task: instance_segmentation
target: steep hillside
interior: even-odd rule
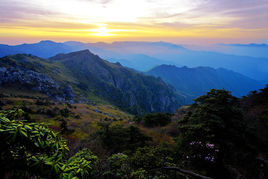
[[[94,89],[94,93],[101,97],[118,106],[129,111],[136,112],[172,111],[174,111],[178,106],[177,97],[172,88],[168,87],[163,81],[137,73],[130,69],[124,67],[117,63],[117,64],[110,63],[91,53],[87,50],[78,52],[74,52],[69,54],[60,54],[54,57],[50,58],[51,61],[58,62],[62,64],[71,71],[73,77],[80,80],[79,81],[78,87],[82,88],[86,87],[85,90]]]
[[[264,86],[260,83],[247,77],[235,72],[221,68],[219,69],[215,69],[208,67],[200,67],[194,68],[182,67],[180,68],[175,66],[167,65],[161,65],[150,70],[147,74],[154,75],[152,76],[160,77],[166,82],[174,86],[177,90],[186,95],[191,99],[192,99],[204,94],[211,89],[226,89],[231,91],[236,96],[241,96],[246,95],[252,90],[260,89]]]
[[[60,54],[47,60],[35,56],[22,54],[12,56],[8,56],[0,59],[0,64],[1,88],[5,88],[9,87],[15,90],[22,88],[27,90],[40,92],[58,100],[68,100],[76,102],[93,103],[99,102],[112,104],[126,111],[133,113],[158,112],[172,112],[180,105],[178,101],[184,97],[177,95],[173,88],[168,86],[161,80],[141,74],[117,64],[110,63],[93,54],[87,50],[76,52],[68,54]]]
[[[64,70],[60,64],[54,64],[50,63],[44,59],[32,55],[20,54],[11,56],[7,56],[0,59],[0,88],[5,89],[10,88],[19,91],[24,90],[31,91],[40,92],[59,101],[64,100],[68,100],[72,101],[74,98],[74,93],[71,86],[71,82],[72,78],[65,77],[63,70]]]

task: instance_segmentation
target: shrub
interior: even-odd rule
[[[148,114],[147,114],[142,117],[136,117],[136,119],[134,119],[138,122],[141,122],[144,126],[149,127],[161,126],[165,126],[171,122],[171,114],[167,113],[150,113]]]
[[[146,144],[151,138],[142,133],[138,127],[134,126],[124,127],[121,125],[115,125],[111,127],[108,125],[109,126],[102,127],[102,128],[98,133],[101,139],[103,146],[113,153],[116,153],[125,151],[132,152],[130,151],[135,151],[138,147],[142,147],[146,145]]]
[[[92,167],[97,159],[89,150],[82,150],[67,160],[67,155],[69,151],[65,140],[64,140],[59,137],[44,124],[34,123],[30,123],[25,120],[21,120],[24,113],[22,110],[14,110],[12,111],[5,111],[4,113],[0,113],[0,156],[0,178],[4,178],[4,176],[27,178],[37,177],[54,178],[68,178],[76,177],[83,178],[89,175],[92,170]]]

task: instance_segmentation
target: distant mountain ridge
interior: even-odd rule
[[[31,55],[21,54],[9,56],[0,59],[0,88],[3,87],[13,85],[14,90],[19,89],[17,85],[24,86],[30,90],[41,92],[49,96],[76,101],[90,102],[103,100],[103,102],[107,102],[133,114],[151,112],[174,112],[179,106],[183,104],[183,96],[181,96],[171,87],[167,85],[160,79],[153,77],[144,75],[122,66],[118,63],[110,63],[93,54],[88,50],[84,50],[65,54],[59,54],[49,59],[44,59]],[[69,94],[66,98],[63,94]],[[15,71],[19,71],[19,77],[17,72]],[[13,83],[18,81],[21,83]],[[35,74],[35,77],[30,74]]]
[[[232,91],[233,95],[240,97],[248,94],[250,91],[262,88],[264,85],[259,82],[249,78],[245,76],[235,72],[221,68],[215,69],[208,67],[200,67],[194,68],[182,67],[178,67],[170,65],[161,65],[150,70],[147,74],[162,78],[164,81],[173,86],[179,91],[187,96],[188,96],[189,101],[199,96],[204,94],[211,89],[224,89]]]
[[[25,53],[34,55],[45,58],[51,57],[59,53],[68,53],[85,49],[88,49],[102,58],[113,62],[117,61],[126,66],[139,71],[147,71],[156,66],[163,64],[194,67],[202,66],[206,66],[214,68],[222,68],[229,69],[242,74],[259,81],[268,81],[268,52],[267,47],[222,46],[219,48],[224,48],[222,53],[215,51],[204,51],[190,50],[179,45],[165,42],[138,42],[132,41],[108,43],[99,42],[97,43],[86,43],[71,41],[62,43],[58,43],[51,41],[43,41],[33,44],[25,44],[14,46],[0,45],[0,57],[20,53]],[[251,44],[251,46],[256,46],[256,44]]]
[[[231,46],[246,47],[268,47],[268,45],[263,43],[264,44],[249,43],[251,44],[221,44],[227,46]]]
[[[67,53],[73,51],[75,51],[80,49],[79,47],[71,46],[61,43],[54,42],[49,40],[44,40],[37,43],[29,44],[25,44],[17,45],[13,46],[0,44],[0,57],[6,56],[9,55],[14,55],[20,53],[30,54],[38,56],[43,58],[47,58],[55,55],[59,53]]]

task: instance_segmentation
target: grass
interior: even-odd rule
[[[98,101],[100,99],[92,94],[89,98],[97,99],[91,103],[93,104],[82,104],[84,103],[69,104],[52,101],[50,101],[48,97],[42,94],[30,92],[27,89],[17,90],[13,88],[7,89],[9,88],[1,89],[0,87],[0,95],[5,96],[0,99],[0,105],[2,101],[2,109],[8,110],[6,109],[23,108],[30,109],[30,116],[33,121],[39,122],[43,122],[49,125],[50,128],[56,132],[60,133],[64,138],[68,139],[70,149],[74,150],[80,147],[82,141],[90,137],[100,129],[99,122],[105,122],[107,118],[112,122],[111,126],[119,124],[126,126],[134,124],[133,120],[133,116],[108,103],[105,103]],[[174,144],[175,142],[169,134],[169,131],[176,130],[176,121],[173,121],[165,127],[156,127],[148,128],[141,125],[138,125],[142,132],[149,136],[153,139],[151,143],[154,145],[165,143]],[[63,134],[61,130],[62,120],[67,121],[67,130]],[[59,111],[66,109],[70,114],[64,117]],[[104,150],[97,141],[94,141],[98,144],[95,151],[100,151]],[[56,114],[51,115],[48,111],[52,111]]]
[[[27,93],[27,91],[15,91],[7,95],[8,89],[2,89],[0,94],[4,94],[5,97],[2,97],[0,101],[2,104],[1,108],[5,110],[17,108],[24,108],[32,110],[29,113],[32,120],[38,122],[43,122],[49,125],[50,128],[57,132],[61,132],[61,123],[60,119],[67,121],[67,127],[70,131],[63,134],[64,138],[71,139],[72,142],[77,143],[87,137],[91,134],[96,132],[100,127],[97,123],[107,118],[111,119],[117,123],[126,124],[134,117],[129,114],[124,112],[113,106],[109,105],[100,105],[78,104],[71,104],[67,105],[64,103],[57,103],[49,100],[44,96],[40,97],[38,93],[37,94]],[[51,116],[47,114],[47,110],[55,111],[56,108],[59,111],[63,109],[67,109],[70,113],[69,116],[65,117],[60,114],[56,114],[55,116]],[[43,99],[48,100],[48,104],[37,104],[37,99]]]

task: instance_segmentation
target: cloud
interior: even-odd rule
[[[196,10],[198,15],[198,11],[201,16],[208,16],[212,17],[219,16],[219,17],[233,19],[230,21],[231,22],[226,24],[226,27],[249,28],[267,28],[268,26],[267,20],[268,18],[268,1],[266,0],[242,0],[244,1],[238,0],[210,0],[204,4]]]
[[[20,2],[22,1],[14,0],[1,0],[0,3],[1,10],[0,13],[0,22],[15,22],[27,20],[32,20],[41,19],[45,17],[52,16],[60,15],[59,13],[53,10],[48,9],[44,9],[40,7],[25,3],[25,4]]]
[[[0,0],[0,33],[9,33],[8,28],[44,29],[47,31],[64,31],[73,32],[82,31],[86,33],[88,30],[98,28],[98,24],[106,24],[108,29],[118,29],[122,30],[117,35],[126,36],[135,34],[146,36],[154,35],[165,36],[186,36],[219,37],[226,38],[237,37],[237,35],[254,38],[256,37],[264,39],[268,39],[268,25],[267,21],[268,17],[268,0],[164,0],[137,0],[133,1],[121,0],[26,0]],[[43,34],[40,30],[39,34]]]
[[[2,22],[27,20],[32,19],[38,20],[54,18],[60,20],[73,20],[85,22],[122,22],[148,24],[154,25],[161,24],[169,25],[173,27],[178,24],[178,27],[190,25],[215,26],[219,26],[249,28],[253,27],[258,28],[263,28],[268,26],[265,20],[268,16],[268,0],[181,0],[137,0],[133,1],[119,0],[48,0],[44,1],[40,0],[30,0],[26,1],[22,0],[1,0],[0,5],[1,9],[0,14],[0,21]]]
[[[112,2],[114,0],[82,0],[80,1],[92,2],[102,4],[107,4]]]

